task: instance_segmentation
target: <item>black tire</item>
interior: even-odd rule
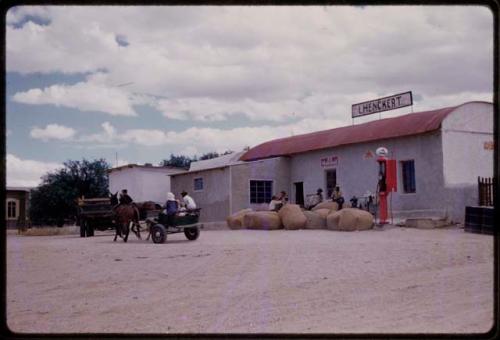
[[[199,236],[200,232],[198,228],[196,227],[192,227],[190,228],[186,228],[184,229],[184,233],[187,239],[191,241],[192,241],[196,240]]]
[[[163,225],[159,224],[155,224],[157,225],[154,225],[151,232],[151,236],[154,243],[164,243],[166,240],[167,236],[166,229]]]
[[[94,236],[94,226],[90,223],[86,223],[86,227],[87,237],[90,237]]]
[[[86,222],[82,221],[80,221],[80,237],[86,237]]]

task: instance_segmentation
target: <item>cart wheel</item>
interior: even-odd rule
[[[160,224],[157,224],[153,226],[151,234],[152,235],[152,239],[154,243],[163,243],[165,242],[167,237],[166,230],[164,226]]]
[[[184,233],[187,239],[192,241],[197,239],[199,236],[200,232],[198,228],[197,227],[193,227],[191,228],[186,228],[184,229]]]
[[[86,222],[82,221],[80,223],[80,237],[85,237],[86,235]]]

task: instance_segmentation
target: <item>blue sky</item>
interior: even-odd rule
[[[158,163],[172,153],[192,156],[211,151],[239,150],[272,139],[351,124],[351,104],[411,90],[414,96],[413,112],[459,104],[473,100],[493,101],[493,16],[485,6],[391,6],[225,7],[21,6],[9,9],[6,18],[7,184],[11,186],[37,186],[43,174],[59,167],[66,160],[105,158],[112,165],[131,163]],[[383,113],[382,118],[411,112],[411,107]],[[375,115],[356,119],[357,123],[379,118]]]

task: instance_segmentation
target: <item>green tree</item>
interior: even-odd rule
[[[77,198],[84,196],[87,198],[107,197],[109,188],[107,171],[111,166],[103,159],[91,161],[84,159],[81,161],[75,161],[69,160],[64,163],[64,167],[51,173],[47,173],[43,178],[42,184],[31,191],[30,208],[30,218],[34,223],[55,224],[62,225],[64,219],[75,218],[77,214]]]
[[[188,169],[192,161],[197,160],[195,159],[190,159],[189,157],[182,155],[177,155],[171,154],[169,159],[165,159],[160,162],[160,166],[168,166],[177,167],[181,168]]]

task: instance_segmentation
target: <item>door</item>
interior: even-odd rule
[[[325,170],[326,178],[326,191],[327,196],[324,198],[326,199],[330,198],[336,185],[336,169]]]
[[[303,186],[303,182],[296,182],[295,184],[294,182],[295,190],[295,203],[301,206],[304,206],[304,197]]]

